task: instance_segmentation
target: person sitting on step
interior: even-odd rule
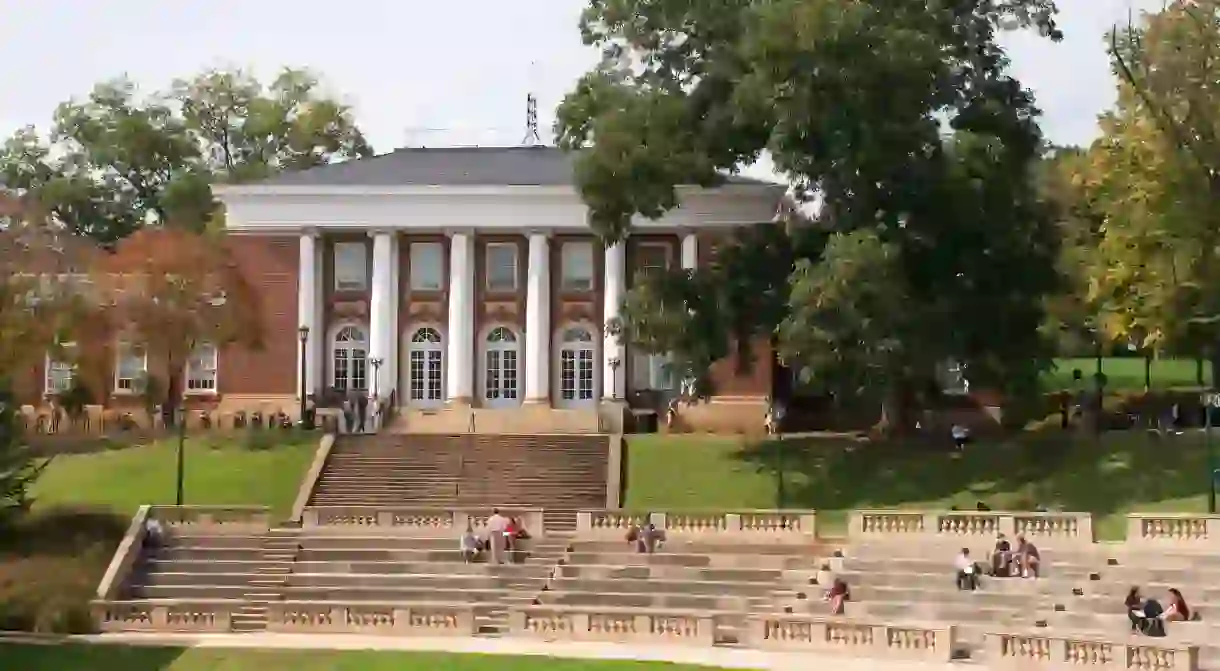
[[[826,599],[830,604],[830,615],[843,615],[845,610],[845,603],[850,600],[850,590],[844,580],[840,579],[835,579],[830,589],[827,593]]]
[[[1027,541],[1023,535],[1018,535],[1016,539],[1017,547],[1015,561],[1020,576],[1024,578],[1035,578],[1039,577],[1040,571],[1040,553],[1037,547],[1031,542]]]
[[[997,537],[992,557],[992,576],[997,577],[1008,577],[1012,575],[1012,557],[1011,544],[1001,532]]]
[[[968,548],[962,548],[954,563],[956,570],[956,582],[959,590],[966,591],[973,591],[978,589],[979,583],[979,572],[977,566],[970,556],[970,552]]]
[[[468,524],[460,540],[460,548],[464,562],[468,564],[477,561],[480,551],[481,543],[470,524]]]
[[[164,527],[160,521],[154,517],[148,517],[144,524],[144,531],[145,533],[143,545],[146,550],[155,550],[159,548],[164,544],[165,538],[165,532]]]
[[[1167,622],[1183,622],[1192,620],[1192,611],[1179,590],[1171,587],[1168,591],[1168,600],[1169,606],[1162,615],[1162,619]]]

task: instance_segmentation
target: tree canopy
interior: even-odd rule
[[[1005,384],[1029,382],[1046,353],[1040,333],[1046,295],[1059,287],[1057,230],[1037,186],[1036,166],[1044,148],[1031,95],[1011,76],[997,34],[1004,29],[1032,29],[1058,40],[1054,4],[1046,0],[977,0],[937,4],[828,0],[783,0],[761,3],[744,0],[591,0],[580,22],[585,41],[603,48],[604,62],[582,78],[558,109],[556,132],[561,146],[580,151],[576,176],[594,230],[608,242],[628,234],[632,216],[656,217],[677,205],[676,184],[713,185],[766,150],[777,169],[791,181],[798,202],[818,201],[806,224],[817,231],[788,235],[790,227],[774,226],[791,242],[779,246],[769,233],[737,232],[726,262],[687,276],[642,278],[629,293],[623,333],[651,347],[686,348],[675,357],[694,360],[723,353],[714,340],[776,334],[786,362],[832,382],[835,371],[796,334],[822,333],[824,342],[887,358],[863,363],[865,369],[905,370],[903,384],[929,375],[939,360],[954,359],[970,366],[972,380]],[[907,310],[921,314],[919,322],[857,310],[854,323],[821,320],[817,289],[841,283],[865,263],[884,263],[885,287],[898,292],[859,308],[882,309],[900,295]],[[646,325],[644,305],[657,305],[670,296],[667,318]],[[739,263],[731,275],[722,271],[729,262]]]
[[[310,167],[339,159],[373,154],[349,108],[326,94],[317,76],[305,70],[286,69],[267,84],[240,70],[211,70],[173,83],[169,90],[144,96],[129,79],[100,82],[86,98],[62,103],[55,112],[49,134],[41,135],[33,128],[20,129],[0,148],[0,180],[12,189],[35,196],[52,217],[73,232],[110,245],[148,223],[185,222],[201,227],[217,211],[210,184],[258,179],[282,170]]]

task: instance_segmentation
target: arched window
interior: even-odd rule
[[[408,405],[420,407],[435,407],[443,403],[443,360],[444,356],[443,341],[439,331],[431,327],[421,327],[412,332],[408,345],[408,369],[407,373]]]
[[[558,391],[557,406],[562,407],[579,407],[593,404],[595,400],[596,378],[596,353],[593,334],[590,329],[582,326],[574,326],[564,329],[559,337],[558,350],[559,361],[556,372]]]
[[[367,332],[363,328],[353,325],[344,325],[336,331],[332,345],[332,386],[339,391],[358,391],[363,392],[368,390],[368,351],[369,345]]]
[[[508,407],[520,404],[519,383],[519,344],[517,334],[509,328],[501,326],[492,329],[488,334],[483,344],[484,356],[484,404],[488,407]]]

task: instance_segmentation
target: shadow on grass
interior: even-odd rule
[[[170,669],[184,652],[184,648],[146,646],[53,644],[43,645],[9,644],[0,643],[0,659],[5,659],[5,668],[18,669],[25,671],[161,671]]]
[[[773,475],[784,483],[778,506],[826,510],[927,505],[973,508],[980,500],[994,509],[1027,510],[1039,505],[1106,516],[1140,507],[1205,495],[1209,479],[1203,437],[1198,433],[1164,438],[1142,432],[1111,432],[1101,437],[1055,432],[990,443],[985,441],[969,446],[964,453],[918,444],[856,442],[844,439],[801,439],[769,440],[745,446],[735,457]]]

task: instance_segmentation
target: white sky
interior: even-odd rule
[[[574,81],[596,61],[596,54],[581,45],[576,23],[585,0],[231,0],[111,0],[0,0],[0,85],[0,135],[27,124],[47,128],[54,107],[63,100],[87,94],[94,83],[125,73],[148,90],[165,88],[173,79],[215,66],[239,66],[268,77],[283,65],[312,67],[322,73],[331,89],[356,109],[358,121],[379,153],[404,145],[514,145],[524,135],[524,95],[531,90],[539,97],[543,138],[548,141],[553,109]],[[1044,130],[1057,143],[1088,143],[1096,132],[1095,116],[1113,101],[1113,85],[1105,52],[1105,32],[1132,10],[1160,8],[1162,0],[1058,0],[1065,41],[1057,45],[1033,36],[1017,35],[1007,39],[1017,75],[1034,90],[1045,113]]]

